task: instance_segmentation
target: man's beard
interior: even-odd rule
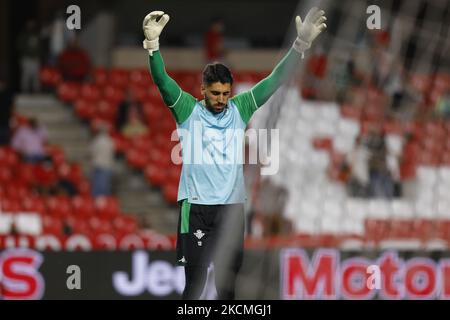
[[[221,109],[219,110],[215,109],[217,108],[213,106],[210,101],[205,95],[204,97],[205,101],[205,105],[208,110],[213,113],[216,114],[220,113],[227,108],[227,104],[222,104],[220,105]]]

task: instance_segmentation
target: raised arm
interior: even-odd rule
[[[270,75],[265,78],[258,83],[249,91],[240,94],[232,99],[236,103],[242,118],[245,122],[249,121],[253,113],[271,97],[274,93],[284,82],[287,77],[295,68],[306,50],[310,48],[313,41],[326,27],[325,23],[326,19],[323,11],[313,7],[308,13],[303,23],[299,15],[296,18],[297,37],[289,51],[276,66],[273,70]]]
[[[159,50],[150,55],[149,53],[149,67],[151,75],[161,94],[164,101],[167,106],[173,106],[181,94],[182,90],[178,84],[167,74],[163,60]]]
[[[300,58],[303,57],[304,52],[311,47],[312,42],[326,27],[325,23],[326,19],[323,11],[315,7],[313,7],[308,13],[303,23],[299,15],[296,18],[297,37],[292,47],[289,51],[277,65],[269,76],[262,80],[251,89],[253,95],[258,108],[265,103],[270,97],[282,84],[288,74],[294,70]]]
[[[153,11],[144,18],[143,25],[143,29],[145,37],[143,44],[144,49],[148,50],[149,56],[149,67],[151,75],[160,92],[164,102],[171,110],[172,113],[179,124],[183,122],[188,118],[192,111],[196,101],[191,95],[183,91],[177,83],[167,74],[162,57],[159,51],[159,37],[164,27],[170,19],[168,15],[161,11]]]

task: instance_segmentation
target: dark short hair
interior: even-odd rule
[[[215,63],[207,64],[203,71],[203,84],[209,85],[216,82],[220,82],[224,84],[227,83],[233,84],[233,78],[231,73],[228,67],[221,63]]]

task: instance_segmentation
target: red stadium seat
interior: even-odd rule
[[[121,88],[125,88],[129,83],[129,76],[127,71],[122,69],[111,69],[109,73],[109,83],[113,85]]]
[[[63,149],[61,147],[52,145],[48,145],[45,149],[46,154],[47,154],[52,157],[53,164],[57,167],[61,165],[65,162],[65,157]]]
[[[440,220],[436,221],[436,232],[435,236],[438,238],[448,241],[450,241],[450,220]]]
[[[42,215],[45,215],[47,210],[46,204],[44,199],[40,197],[34,196],[28,196],[23,198],[22,203],[22,210],[30,212],[34,212],[38,213]]]
[[[125,96],[123,88],[111,84],[107,84],[103,89],[103,97],[109,102],[114,104],[118,104],[122,101],[124,100],[124,96]]]
[[[74,216],[72,216],[65,219],[66,224],[70,227],[73,234],[83,234],[89,236],[92,232],[92,230],[87,220],[83,219],[79,219],[81,218]]]
[[[417,164],[428,166],[432,166],[436,167],[440,165],[441,161],[440,154],[435,153],[431,153],[424,151],[423,151],[417,155]]]
[[[178,183],[168,182],[170,183],[166,183],[163,188],[163,194],[164,198],[168,203],[175,204],[177,203],[178,187]]]
[[[168,169],[167,180],[170,183],[175,183],[178,187],[178,183],[180,179],[182,169],[181,165],[170,165]]]
[[[78,193],[82,196],[87,196],[91,194],[91,188],[89,182],[85,180],[83,180],[77,185],[78,189]]]
[[[116,231],[120,233],[125,234],[136,233],[138,230],[138,223],[136,217],[135,217],[131,215],[121,215],[113,219],[113,225]]]
[[[108,73],[106,69],[102,68],[97,68],[93,71],[94,79],[94,83],[100,86],[104,86],[105,85],[108,83]]]
[[[39,76],[41,84],[43,87],[54,88],[58,86],[58,85],[61,81],[61,76],[57,69],[53,67],[45,66],[41,68]]]
[[[63,232],[63,223],[62,219],[53,217],[48,215],[44,215],[42,219],[43,223],[43,234],[50,234],[58,236],[62,236]]]
[[[98,101],[96,107],[95,111],[95,115],[94,117],[98,119],[101,119],[108,122],[112,122],[115,120],[116,114],[117,104],[114,103],[110,101],[103,99]]]
[[[414,233],[415,237],[419,239],[424,243],[431,239],[435,237],[436,231],[436,221],[429,219],[417,219],[413,220],[413,225]]]
[[[75,107],[74,105],[75,112],[80,118],[85,119],[90,119],[94,116],[95,112],[95,104],[92,102],[87,101],[83,99],[77,99],[75,102]]]
[[[94,200],[89,196],[76,196],[71,199],[72,201],[73,215],[80,218],[84,218],[89,217],[94,215],[96,211],[95,204]]]
[[[36,180],[34,170],[34,166],[35,165],[26,163],[21,163],[16,174],[16,179],[26,182],[27,184],[31,186],[36,184]]]
[[[147,101],[147,97],[149,94],[149,87],[140,85],[132,84],[129,88],[129,89],[132,93],[133,96],[138,102],[143,103]]]
[[[441,164],[446,166],[450,166],[450,150],[446,150],[442,155],[441,160]]]
[[[330,138],[314,138],[313,140],[313,144],[314,148],[321,150],[326,150],[331,151],[333,146],[332,145],[332,139]]]
[[[111,135],[115,145],[115,148],[116,152],[122,153],[124,152],[129,148],[130,148],[131,143],[132,142],[118,132],[113,132]]]
[[[100,217],[106,219],[115,217],[119,215],[120,213],[120,209],[118,200],[114,197],[102,196],[96,198],[95,201],[96,214]]]
[[[13,173],[10,168],[1,166],[3,167],[0,167],[0,184],[9,184],[13,179]]]
[[[64,82],[58,85],[57,94],[60,100],[66,102],[72,102],[76,100],[79,96],[80,88],[80,84],[71,82]]]
[[[90,217],[88,221],[88,225],[91,232],[95,234],[107,233],[111,233],[111,235],[114,231],[114,229],[109,219],[102,219],[98,217]]]
[[[47,212],[54,217],[58,218],[62,218],[70,216],[72,213],[72,206],[70,198],[66,196],[52,196],[47,198],[46,203],[47,201]]]
[[[25,182],[19,181],[11,181],[11,182],[7,184],[6,195],[9,199],[20,201],[18,202],[25,201],[23,200],[31,194],[30,190],[26,184]]]
[[[6,167],[11,168],[15,166],[19,163],[19,159],[17,154],[12,148],[8,147],[0,147],[0,166],[2,167]]]
[[[99,100],[101,96],[101,92],[98,86],[94,84],[88,83],[86,83],[81,86],[80,94],[81,98],[87,101],[95,101]]]
[[[366,219],[365,222],[365,235],[367,240],[376,242],[377,243],[382,240],[388,238],[388,236],[390,232],[390,221],[388,220],[372,219]]]
[[[21,211],[21,207],[20,200],[11,199],[5,198],[1,198],[0,201],[0,212],[9,213],[17,213]]]
[[[145,167],[145,173],[144,171],[145,177],[149,183],[150,182],[153,186],[161,186],[164,184],[166,177],[166,172],[163,170],[158,166],[154,164],[151,163]]]
[[[152,82],[150,74],[148,70],[146,69],[135,69],[130,72],[129,77],[131,84],[136,85],[143,86],[149,88],[152,86]]]
[[[401,220],[393,219],[391,220],[390,221],[390,226],[389,233],[388,237],[391,239],[409,239],[414,237],[414,221],[412,220]]]
[[[135,168],[142,169],[146,166],[145,165],[149,163],[149,151],[142,151],[134,149],[133,149],[126,151],[126,155],[127,161],[131,166]]]
[[[33,171],[37,184],[41,185],[42,186],[51,186],[55,184],[57,180],[57,175],[53,166],[45,164],[34,165]]]

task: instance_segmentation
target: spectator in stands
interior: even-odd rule
[[[263,232],[264,236],[271,236],[289,233],[290,228],[289,223],[282,215],[288,194],[287,188],[275,184],[269,179],[263,179],[261,183],[260,187],[255,196],[254,215],[258,217],[259,221],[263,227]]]
[[[391,74],[394,63],[394,58],[392,54],[388,51],[389,39],[389,34],[385,31],[374,31],[372,35],[370,53],[371,62],[376,61],[376,63],[371,63],[372,67],[371,77],[371,81],[374,86],[378,88],[383,89]]]
[[[21,92],[39,92],[40,88],[40,82],[39,77],[41,48],[38,29],[34,20],[30,20],[26,22],[25,28],[19,35],[17,41],[18,54],[20,59],[21,71]]]
[[[137,101],[134,94],[132,90],[128,90],[126,94],[125,99],[120,103],[118,107],[116,120],[115,125],[116,130],[121,131],[125,125],[128,121],[128,117],[130,116],[130,109],[135,109],[141,119],[143,118],[143,113],[141,104]]]
[[[247,235],[254,236],[262,236],[264,229],[264,216],[257,213],[255,207],[259,190],[261,179],[261,164],[257,163],[252,163],[253,159],[250,159],[251,145],[247,142],[245,143],[244,164],[243,170],[244,172],[246,193],[247,193],[248,200],[245,205],[246,227],[246,231]]]
[[[369,134],[367,140],[367,145],[370,152],[369,161],[369,192],[371,197],[393,198],[394,194],[394,182],[390,170],[389,170],[387,158],[388,158],[386,142],[384,133],[378,128],[373,128]]]
[[[78,38],[74,36],[74,38],[70,40],[68,47],[63,51],[61,53],[58,58],[58,67],[60,72],[62,76],[65,81],[71,81],[82,82],[86,80],[90,73],[91,69],[91,63],[90,58],[84,49],[79,46]]]
[[[347,94],[350,89],[354,86],[359,86],[363,81],[363,76],[358,73],[356,69],[355,60],[355,53],[352,53],[345,62],[344,64],[339,64],[336,68],[334,73],[334,77],[336,89],[336,97],[338,102],[342,104],[346,102],[347,98]]]
[[[369,151],[363,140],[361,136],[358,136],[355,148],[352,152],[348,154],[346,161],[348,162],[350,169],[350,176],[347,184],[350,196],[355,197],[368,197],[369,177],[369,169],[368,165],[369,159]]]
[[[92,158],[92,171],[91,176],[92,194],[94,197],[111,195],[112,180],[114,165],[114,143],[109,135],[107,126],[104,123],[98,126],[97,132],[90,149]]]
[[[71,169],[70,165],[69,165],[65,163],[58,168],[58,179],[56,183],[55,189],[57,194],[68,195],[72,197],[78,194],[78,190],[76,185],[75,184],[70,178],[70,173]]]
[[[222,18],[216,16],[211,22],[210,28],[206,33],[204,37],[204,41],[205,57],[207,62],[209,63],[217,61],[223,60],[225,56],[224,40],[223,35],[225,26]]]
[[[63,10],[58,10],[55,14],[52,20],[47,23],[42,30],[43,37],[47,38],[48,47],[47,49],[48,53],[46,57],[47,59],[47,63],[52,66],[56,65],[58,57],[65,47],[69,39],[74,37],[76,31],[69,30],[66,26],[65,16]]]
[[[39,121],[35,118],[30,118],[27,124],[20,126],[14,135],[12,141],[12,146],[16,151],[20,153],[24,161],[32,163],[38,163],[47,160],[51,160],[51,157],[46,154],[45,149],[45,145],[48,139],[48,134],[46,129],[37,122]]]
[[[13,110],[13,96],[10,90],[7,82],[3,75],[0,75],[0,145],[8,145],[10,141],[11,133],[11,128],[10,123]]]
[[[391,111],[400,113],[399,115],[404,119],[407,117],[411,119],[415,115],[417,108],[417,104],[423,100],[420,94],[410,86],[408,78],[409,78],[407,70],[399,63],[395,63],[392,67],[392,71],[386,79],[383,89],[391,98],[390,109]]]
[[[149,132],[147,127],[143,122],[139,113],[136,107],[134,106],[133,105],[129,111],[129,114],[127,123],[123,126],[122,131],[121,131],[124,136],[128,138],[132,138],[138,136],[144,135]]]

